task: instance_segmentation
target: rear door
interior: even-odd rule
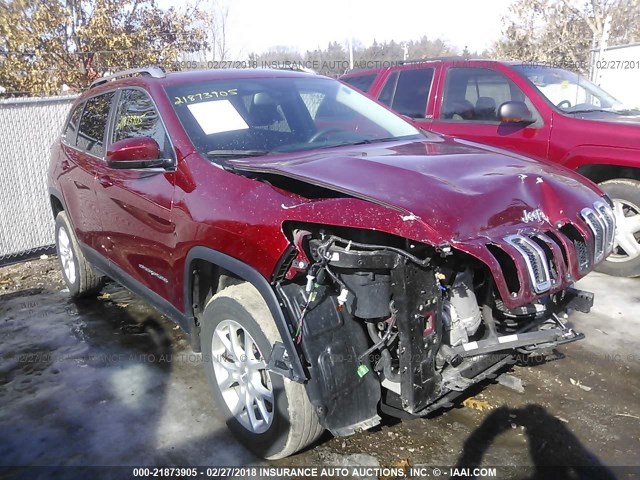
[[[547,157],[551,129],[549,123],[545,122],[531,101],[514,82],[502,72],[485,66],[449,66],[444,72],[444,77],[436,103],[434,121],[427,127],[436,132],[500,147],[542,159]],[[501,104],[508,101],[520,101],[525,103],[536,119],[535,123],[527,126],[501,123],[498,119],[497,112]]]
[[[432,113],[432,102],[430,102],[430,95],[434,86],[435,68],[431,66],[412,65],[390,71],[377,97],[380,102],[388,106],[398,113],[402,114],[421,126],[426,128],[431,123]]]
[[[102,229],[100,248],[102,255],[131,278],[171,301],[175,288],[175,279],[172,273],[172,254],[175,244],[175,227],[171,217],[171,211],[175,178],[174,172],[163,169],[112,169],[104,161],[97,173],[96,186],[101,209]],[[114,106],[112,125],[108,134],[108,145],[124,139],[146,136],[153,138],[159,145],[162,158],[171,158],[175,162],[175,153],[157,108],[147,92],[139,88],[127,88],[121,90]]]
[[[69,121],[62,136],[61,175],[59,179],[68,215],[78,239],[83,245],[96,248],[101,229],[100,214],[95,187],[95,181],[96,173],[103,163],[105,143],[105,135],[110,105],[114,97],[114,92],[110,92],[92,97],[75,107],[71,114]]]

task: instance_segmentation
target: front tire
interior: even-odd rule
[[[93,269],[93,268],[86,260],[80,249],[73,230],[65,212],[63,211],[56,216],[55,227],[55,236],[57,252],[62,275],[71,297],[76,298],[94,296],[101,290],[104,285],[105,278]]]
[[[595,269],[599,272],[621,277],[635,277],[640,276],[640,181],[629,179],[615,179],[604,182],[599,185],[613,201],[617,225],[616,236],[613,253]]]
[[[258,291],[249,282],[225,288],[211,299],[205,307],[202,329],[202,348],[206,374],[212,390],[215,407],[237,439],[256,455],[268,459],[277,459],[287,457],[313,443],[323,432],[314,409],[308,399],[304,386],[267,370],[266,366],[274,343],[282,340],[267,306]]]

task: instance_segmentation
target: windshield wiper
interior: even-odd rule
[[[596,112],[615,113],[619,113],[609,109],[598,108],[595,108],[591,109],[581,109],[573,111],[568,111],[564,113],[573,114],[592,113]]]
[[[351,144],[354,145],[358,145],[367,144],[380,143],[392,141],[396,140],[400,140],[403,138],[401,137],[384,137],[386,138],[371,139],[367,139],[357,142]]]
[[[254,157],[267,155],[272,152],[265,150],[227,150],[213,150],[206,153],[206,155],[211,157],[228,158]]]
[[[386,138],[370,139],[364,139],[359,141],[353,142],[349,142],[327,145],[319,148],[329,148],[347,146],[369,145],[370,144],[388,142],[398,140],[402,140],[407,137],[384,137]]]

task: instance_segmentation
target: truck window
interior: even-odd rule
[[[508,101],[524,101],[532,112],[535,112],[535,108],[521,90],[509,79],[501,73],[491,69],[467,67],[455,67],[448,70],[446,78],[441,115],[441,119],[457,121],[490,122],[498,122],[497,112],[500,105]]]
[[[420,69],[409,69],[400,71],[391,106],[397,112],[412,118],[425,118],[427,102],[434,74],[434,68],[424,68]]]
[[[378,74],[373,73],[375,74],[371,74],[355,76],[343,79],[344,82],[364,92],[368,91],[373,83],[377,75]]]
[[[390,107],[394,97],[399,73],[398,71],[394,71],[388,78],[379,96],[378,100],[382,103]]]

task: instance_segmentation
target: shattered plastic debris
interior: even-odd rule
[[[572,378],[570,378],[570,380],[571,384],[577,386],[583,390],[586,391],[591,391],[591,387],[581,384],[579,380],[575,380]]]
[[[499,376],[497,380],[499,384],[517,392],[522,394],[525,390],[521,379],[512,375],[506,373]]]
[[[465,407],[480,411],[489,410],[491,407],[489,403],[485,401],[471,397],[469,397],[462,402]]]

